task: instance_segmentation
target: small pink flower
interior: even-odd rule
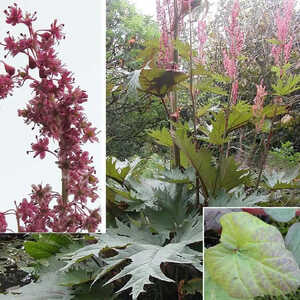
[[[0,78],[0,99],[3,99],[7,97],[7,96],[12,90],[14,86],[14,84],[12,78],[11,79],[10,75],[2,75],[1,73]]]
[[[51,24],[51,28],[50,31],[54,38],[58,39],[56,40],[62,40],[60,39],[64,38],[64,33],[63,35],[62,30],[64,26],[65,25],[61,24],[57,26],[56,23],[57,25],[57,20],[53,20],[55,21]]]
[[[84,143],[88,141],[93,142],[91,143],[95,142],[98,142],[98,138],[96,136],[96,132],[97,128],[94,128],[88,127],[83,129],[84,131],[84,135],[82,139]]]
[[[39,155],[41,159],[44,159],[46,155],[46,151],[48,151],[49,138],[45,138],[43,139],[39,139],[37,143],[36,144],[32,144],[32,148],[35,153],[34,157],[38,156]]]
[[[2,61],[3,65],[4,63],[5,71],[11,76],[13,76],[15,72],[15,68],[11,66],[6,64],[6,63]]]
[[[10,24],[14,26],[19,23],[22,22],[22,18],[23,18],[21,9],[17,7],[17,5],[15,2],[14,6],[10,6],[8,7],[9,11],[5,10],[4,13],[5,13],[7,17],[6,19],[6,23]]]
[[[1,213],[0,211],[0,232],[6,232],[7,226],[7,224],[4,213]]]

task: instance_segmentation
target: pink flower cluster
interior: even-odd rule
[[[49,227],[54,232],[62,232],[66,231],[73,232],[79,231],[84,228],[91,232],[96,231],[99,223],[101,220],[98,210],[90,210],[83,205],[79,205],[75,202],[64,203],[61,196],[57,193],[53,191],[51,187],[47,184],[44,188],[42,185],[33,185],[32,188],[31,198],[29,203],[25,197],[22,202],[17,206],[16,213],[18,219],[18,223],[23,222],[24,226],[19,225],[19,231],[36,232],[47,232]],[[56,204],[52,207],[50,206],[54,199],[56,199]]]
[[[237,68],[237,59],[240,53],[243,46],[244,40],[244,36],[239,26],[238,22],[238,18],[240,10],[239,0],[236,0],[234,3],[229,22],[229,27],[226,27],[225,30],[228,34],[230,43],[229,52],[226,50],[223,51],[223,57],[225,70],[228,75],[233,81],[232,85],[231,98],[231,104],[236,104],[238,95],[238,91]]]
[[[88,141],[97,143],[96,130],[84,115],[82,104],[87,101],[88,95],[78,87],[74,87],[74,80],[71,72],[67,70],[57,56],[54,47],[65,36],[62,32],[63,26],[55,20],[47,30],[34,30],[33,25],[37,14],[23,13],[16,3],[5,11],[7,23],[12,25],[23,24],[27,27],[29,35],[21,34],[18,40],[9,34],[1,44],[10,55],[15,56],[19,54],[27,56],[28,64],[14,76],[15,70],[11,67],[6,65],[6,75],[0,75],[0,98],[5,98],[12,90],[13,86],[22,86],[25,82],[29,82],[34,95],[25,108],[18,111],[19,116],[23,117],[26,124],[32,123],[39,128],[40,137],[32,145],[34,157],[39,156],[42,160],[48,152],[56,157],[58,166],[62,172],[62,193],[53,192],[50,186],[33,185],[30,200],[25,199],[16,207],[16,215],[18,220],[23,222],[24,226],[19,224],[19,231],[68,231],[72,232],[83,230],[95,231],[101,222],[99,209],[91,210],[86,207],[89,200],[93,202],[98,198],[97,191],[98,180],[95,175],[95,170],[92,164],[93,160],[89,153],[81,149],[82,145]],[[49,138],[58,143],[58,149],[52,151],[48,150]],[[38,79],[31,73],[38,74]]]
[[[256,131],[259,133],[263,125],[265,116],[261,113],[263,112],[264,98],[268,93],[265,90],[265,86],[263,86],[263,80],[261,80],[260,85],[256,85],[257,89],[257,93],[255,98],[254,99],[254,104],[252,107],[252,111],[254,116],[260,119],[259,122],[256,123]]]
[[[275,60],[276,65],[280,65],[280,57],[283,63],[287,63],[289,59],[292,46],[293,42],[293,37],[289,35],[289,29],[291,20],[293,14],[294,0],[284,0],[282,9],[277,11],[276,19],[277,31],[277,38],[281,44],[277,45],[273,45],[271,52]],[[281,16],[280,10],[281,11],[284,13]]]

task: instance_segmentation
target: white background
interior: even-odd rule
[[[64,31],[66,39],[61,41],[57,49],[58,57],[74,75],[76,85],[88,93],[88,102],[84,104],[88,119],[101,131],[98,136],[100,143],[87,143],[85,148],[94,158],[94,163],[100,183],[98,193],[100,197],[92,207],[101,207],[101,213],[103,222],[100,229],[104,232],[105,224],[105,0],[99,0],[74,1],[60,0],[42,1],[38,0],[0,0],[0,41],[4,40],[7,31],[27,33],[25,26],[19,25],[13,27],[5,23],[4,9],[16,2],[25,11],[32,12],[37,11],[37,20],[34,27],[40,29],[50,28],[50,24],[56,19],[61,23],[65,24]],[[14,208],[14,200],[18,203],[25,197],[29,198],[32,184],[48,183],[57,191],[61,191],[60,172],[55,163],[55,159],[48,152],[45,159],[34,158],[32,153],[27,156],[26,151],[31,149],[31,143],[35,141],[36,130],[31,130],[32,126],[24,124],[24,119],[17,116],[17,110],[25,107],[27,102],[32,98],[31,89],[26,85],[14,91],[14,95],[0,101],[0,196],[0,212]],[[14,58],[9,57],[6,61],[16,67],[20,67],[27,63],[24,54]],[[10,229],[16,231],[16,218],[12,216],[7,218]],[[0,52],[0,59],[4,60],[4,51],[2,46]],[[5,74],[3,63],[0,67],[0,74]],[[51,150],[55,149],[52,144]]]

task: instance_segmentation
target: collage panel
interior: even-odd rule
[[[245,299],[266,300],[271,299],[278,300],[285,299],[296,300],[300,298],[300,208],[204,208],[204,290],[205,300]]]
[[[103,268],[104,262],[99,255],[101,234],[83,234],[30,233],[22,234],[0,234],[0,300],[47,300],[57,299],[88,300],[106,300],[115,299],[113,292],[112,286],[103,286],[104,281],[101,278],[97,279]]]
[[[4,0],[0,4],[0,58],[0,125],[2,129],[0,135],[2,143],[0,159],[1,171],[0,179],[2,192],[0,210],[0,232],[92,232],[105,230],[105,95],[104,88],[105,84],[105,6],[104,1],[92,1],[88,7],[83,1],[74,1],[71,6],[68,1]]]
[[[160,239],[162,248],[155,260],[163,263],[157,268],[159,284],[173,278],[164,267],[169,258],[164,257],[164,249],[186,241],[184,251],[194,249],[194,243],[202,245],[204,228],[199,225],[206,207],[218,207],[224,209],[244,207],[259,207],[265,213],[269,207],[277,208],[278,215],[285,218],[284,207],[292,208],[300,206],[300,145],[297,133],[299,128],[299,38],[297,34],[299,19],[299,3],[291,0],[216,1],[196,0],[154,0],[150,1],[128,0],[107,0],[106,39],[106,84],[107,159],[106,163],[107,207],[107,230],[130,230],[132,244],[148,243],[157,245],[156,238]],[[256,272],[266,286],[256,286],[251,277],[255,293],[245,295],[234,285],[234,293],[225,290],[231,283],[226,281],[224,293],[218,294],[220,284],[208,279],[214,290],[208,295],[202,292],[203,276],[202,266],[206,256],[201,257],[206,249],[199,249],[198,262],[193,261],[192,266],[201,266],[197,281],[192,278],[176,279],[177,290],[170,295],[164,288],[154,299],[227,299],[271,299],[274,292],[263,277],[264,267]],[[294,271],[286,281],[275,275],[274,284],[279,285],[278,295],[288,295],[290,300],[299,299],[298,283],[299,267],[297,255],[298,245],[289,242],[285,253],[290,259],[282,258]],[[137,274],[121,272],[120,278],[125,274],[132,275],[123,290],[132,288],[132,299],[147,299],[152,296],[145,283],[143,275],[139,275],[142,283],[138,288],[133,286]],[[196,294],[191,290],[184,292],[180,285],[189,281],[196,283]],[[296,224],[290,233],[297,242],[299,232]],[[273,239],[281,239],[280,250],[285,249],[283,239],[278,232]],[[225,262],[224,270],[231,270],[230,262]],[[142,260],[147,268],[152,265],[152,261]],[[271,247],[270,252],[276,256],[278,250]],[[246,271],[251,275],[253,270],[247,266]],[[223,272],[224,281],[231,278]],[[256,253],[263,255],[263,249],[259,248]],[[226,245],[233,248],[231,239]],[[255,230],[255,222],[249,226]],[[134,251],[134,259],[140,256]],[[187,257],[181,252],[181,260]],[[218,220],[214,215],[213,222]]]

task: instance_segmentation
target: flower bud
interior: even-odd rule
[[[34,59],[30,56],[29,57],[29,63],[28,64],[30,69],[34,69],[37,65]]]
[[[3,65],[4,63],[5,71],[11,76],[13,76],[15,72],[15,68],[9,65],[8,65],[2,61]]]

